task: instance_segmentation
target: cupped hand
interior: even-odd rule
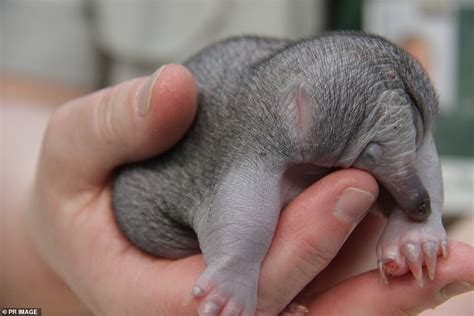
[[[197,303],[190,298],[192,286],[204,267],[201,255],[175,260],[152,257],[138,250],[124,238],[117,227],[112,214],[110,181],[114,168],[125,163],[142,160],[164,152],[182,137],[193,120],[196,110],[196,88],[191,74],[183,66],[167,65],[148,78],[132,80],[67,103],[52,116],[44,139],[35,184],[29,219],[30,233],[40,254],[91,311],[97,314],[186,315],[196,313]],[[343,170],[332,174],[312,185],[284,210],[271,248],[264,262],[259,283],[258,314],[274,315],[282,311],[303,288],[330,263],[378,194],[377,182],[369,175],[359,170]],[[307,296],[300,302],[319,313],[334,311],[333,301],[337,301],[340,306],[366,308],[368,300],[354,300],[354,295],[343,296],[344,291],[358,292],[362,285],[365,294],[383,287],[375,281],[375,273],[369,273],[349,280],[316,296]],[[405,281],[405,286],[422,299],[436,294],[439,288],[456,279],[473,281],[472,271],[461,265],[461,259],[473,255],[456,256],[457,250],[467,247],[454,245],[450,255],[432,285],[420,290],[414,282]],[[387,287],[376,293],[386,298],[393,294]],[[305,310],[301,305],[292,305],[295,312]],[[423,300],[424,307],[432,301]]]

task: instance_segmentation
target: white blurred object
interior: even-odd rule
[[[218,40],[232,36],[248,34],[290,38],[307,37],[322,29],[324,22],[323,0],[209,0],[179,1],[161,0],[152,1],[146,0],[96,0],[95,16],[98,44],[108,55],[113,57],[113,80],[116,82],[139,74],[134,72],[133,64],[155,65],[172,62],[182,62],[201,49]]]
[[[470,159],[465,159],[457,157],[451,157],[443,156],[441,159],[442,166],[445,197],[444,210],[445,208],[445,214],[456,215],[466,214],[470,216],[474,216],[474,198],[473,194],[474,186],[474,160]]]
[[[457,37],[457,11],[459,2],[451,0],[422,0],[402,1],[380,0],[366,0],[363,11],[364,30],[381,35],[399,44],[407,38],[420,38],[427,44],[430,60],[430,74],[440,99],[440,107],[443,112],[450,112],[456,104],[456,91],[458,47]]]
[[[0,67],[3,72],[35,78],[42,80],[46,79],[68,85],[91,86],[97,83],[99,76],[98,71],[99,59],[86,20],[83,0],[56,1],[0,0]]]
[[[182,62],[200,49],[219,39],[235,35],[250,34],[294,38],[307,37],[322,29],[324,22],[324,0],[109,0],[0,0],[0,64],[2,71],[65,83],[90,86],[103,82],[106,77],[109,84],[150,73],[162,63]]]

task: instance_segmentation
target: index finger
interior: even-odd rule
[[[381,282],[377,271],[373,270],[354,277],[339,284],[318,296],[308,303],[310,315],[417,315],[424,310],[440,305],[453,296],[474,290],[474,248],[460,242],[450,241],[450,249],[448,259],[440,261],[435,279],[431,281],[426,281],[424,287],[420,288],[410,274],[392,278],[388,285]]]

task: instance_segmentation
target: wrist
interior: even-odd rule
[[[43,259],[37,250],[35,244],[32,239],[26,220],[29,213],[24,210],[27,208],[7,208],[3,210],[3,246],[2,252],[4,252],[2,263],[3,284],[2,305],[8,307],[37,307],[47,314],[53,313],[87,315],[89,313],[84,305],[47,263]]]

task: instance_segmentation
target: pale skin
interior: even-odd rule
[[[124,163],[141,160],[161,153],[178,141],[192,121],[196,109],[195,88],[191,74],[182,66],[169,64],[151,86],[149,104],[139,104],[137,94],[148,78],[140,78],[69,102],[56,111],[47,128],[38,165],[32,201],[24,220],[11,221],[27,227],[29,234],[23,241],[31,250],[30,259],[8,269],[23,269],[26,274],[34,267],[40,270],[31,277],[42,278],[42,286],[64,293],[70,306],[77,306],[76,311],[91,311],[97,314],[124,314],[195,315],[198,303],[190,298],[191,288],[204,269],[201,254],[175,261],[147,256],[135,248],[120,233],[113,218],[110,203],[110,175],[114,168]],[[355,310],[366,315],[388,315],[413,314],[442,303],[446,298],[445,286],[455,281],[474,282],[474,254],[472,247],[451,241],[448,258],[439,262],[435,278],[420,289],[411,276],[392,278],[388,286],[380,282],[375,270],[346,279],[361,267],[356,268],[361,258],[344,250],[337,256],[339,250],[378,194],[377,182],[368,174],[358,170],[345,170],[331,174],[308,188],[283,211],[272,245],[263,265],[259,281],[258,314],[273,315],[279,313],[298,295],[295,301],[309,307],[309,315],[354,314]],[[369,214],[348,242],[361,251],[367,246],[374,252],[373,240],[377,240],[383,220]],[[349,194],[352,216],[341,216],[333,212],[344,191]],[[376,232],[361,234],[360,228],[367,229],[368,225]],[[145,115],[138,114],[137,108],[148,109]],[[335,256],[328,270],[321,272]],[[335,287],[326,289],[338,281],[344,281]]]

